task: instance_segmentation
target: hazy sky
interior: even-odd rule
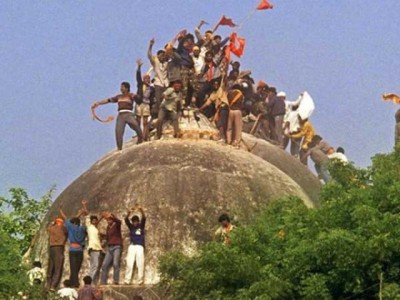
[[[191,32],[202,18],[213,26],[223,14],[239,23],[257,6],[259,0],[219,0],[183,1],[173,0],[111,1],[1,0],[0,5],[0,93],[1,100],[0,121],[0,195],[6,195],[8,188],[19,186],[26,188],[31,195],[39,197],[56,183],[58,193],[105,154],[115,148],[114,124],[103,124],[91,120],[90,109],[91,102],[118,94],[120,81],[128,80],[134,85],[135,59],[143,58],[147,69],[146,49],[151,38],[156,38],[155,51],[185,27]],[[294,100],[302,90],[307,90],[316,101],[316,110],[311,119],[318,132],[334,146],[342,146],[346,149],[348,157],[360,166],[368,166],[374,153],[391,151],[393,145],[394,113],[397,108],[394,104],[381,102],[380,95],[384,92],[400,93],[399,77],[400,63],[400,34],[398,18],[400,1],[396,0],[270,0],[275,5],[273,10],[255,12],[237,33],[247,39],[244,57],[241,59],[242,69],[251,69],[256,82],[261,79],[284,91]],[[111,104],[97,109],[102,116],[115,114],[117,108]],[[231,29],[222,27],[217,33],[226,36]],[[128,130],[128,138],[133,134]]]

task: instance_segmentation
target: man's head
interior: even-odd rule
[[[90,222],[91,224],[96,226],[98,224],[98,220],[99,221],[97,216],[93,215],[91,215],[90,218]]]
[[[80,219],[78,217],[74,217],[70,219],[70,222],[75,225],[79,226],[81,223],[80,224]]]
[[[220,215],[218,219],[218,221],[223,227],[227,227],[230,223],[230,219],[228,215],[225,213],[221,215]]]
[[[232,68],[235,70],[239,70],[240,68],[240,62],[238,61],[236,61],[232,63]]]
[[[212,51],[207,51],[205,54],[205,62],[206,62],[208,63],[213,61],[213,58],[214,56]]]
[[[199,46],[194,46],[193,49],[193,56],[197,58],[198,58],[200,54],[200,50]]]
[[[213,31],[211,30],[207,30],[205,33],[204,39],[207,41],[211,41],[213,37]]]
[[[345,154],[345,151],[343,147],[338,147],[336,150],[337,153],[340,153]]]
[[[213,79],[211,82],[212,87],[214,91],[217,91],[219,89],[220,85],[220,81],[217,79]]]
[[[84,277],[83,280],[85,285],[91,285],[92,281],[92,278],[88,275]]]
[[[64,224],[64,220],[61,218],[57,217],[56,219],[55,217],[54,223],[59,226],[63,226]]]
[[[310,146],[313,147],[318,145],[322,139],[323,138],[319,135],[314,135],[310,143]]]
[[[165,52],[164,50],[161,50],[157,51],[157,57],[160,62],[164,62],[166,59]]]
[[[63,281],[63,285],[68,288],[72,287],[71,286],[71,284],[70,280],[67,279]]]
[[[130,92],[130,86],[129,82],[122,82],[121,85],[120,90],[122,94],[125,94]]]
[[[221,36],[219,35],[215,35],[213,38],[213,42],[216,44],[220,44],[222,40]]]
[[[138,216],[136,215],[134,215],[131,219],[132,224],[134,227],[138,227],[140,222],[140,220]]]
[[[175,80],[172,84],[172,86],[175,92],[177,92],[181,91],[182,87],[182,81],[180,80]]]
[[[260,80],[257,85],[257,93],[260,94],[266,95],[268,91],[269,87],[264,81]]]
[[[33,267],[36,267],[41,268],[42,266],[40,261],[34,261],[33,263]]]
[[[273,95],[277,95],[277,91],[275,87],[269,87],[268,91],[268,95],[273,96]]]
[[[107,220],[107,224],[110,226],[113,225],[114,221],[115,222],[113,218],[111,217],[107,217],[106,222]]]
[[[151,81],[150,75],[147,74],[143,76],[143,81],[146,85],[150,85]]]

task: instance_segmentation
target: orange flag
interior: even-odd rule
[[[383,100],[386,101],[391,101],[396,104],[400,104],[400,96],[392,93],[386,93],[382,95]]]
[[[223,15],[218,24],[219,26],[221,25],[225,25],[230,27],[234,27],[237,26],[233,21],[231,18],[227,18],[224,16]]]
[[[272,9],[273,7],[272,3],[271,5],[267,0],[261,0],[256,9],[259,10],[263,10]]]
[[[229,49],[230,47],[230,52],[234,54],[240,58],[242,55],[244,51],[245,43],[245,39],[237,36],[237,32],[236,34],[235,32],[231,34],[230,38],[230,42]]]

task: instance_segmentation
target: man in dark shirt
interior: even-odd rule
[[[286,112],[285,101],[286,95],[284,92],[280,92],[278,96],[275,89],[271,88],[269,92],[267,107],[269,112],[271,131],[271,138],[278,143],[278,144],[283,149],[283,119]]]
[[[50,245],[49,254],[49,259],[47,279],[47,283],[51,291],[52,290],[56,290],[58,287],[62,276],[64,260],[64,249],[67,238],[67,231],[64,225],[64,220],[61,218],[55,218],[54,222],[50,226],[48,229],[49,239],[49,247]]]
[[[94,109],[100,105],[111,103],[109,102],[118,103],[118,115],[116,123],[116,141],[118,150],[122,150],[123,140],[123,135],[127,124],[135,131],[138,137],[137,143],[139,144],[143,141],[143,137],[142,132],[138,123],[135,118],[133,110],[135,103],[139,104],[142,100],[141,93],[140,95],[136,95],[130,92],[130,84],[127,82],[122,82],[120,89],[122,93],[113,97],[101,100],[96,102],[92,105],[92,109]]]
[[[84,283],[84,287],[78,291],[78,299],[76,300],[101,300],[102,298],[101,292],[97,289],[91,285],[92,281],[92,278],[89,276],[85,276],[83,279]]]
[[[119,284],[120,268],[120,258],[122,250],[121,220],[112,214],[108,212],[104,212],[102,215],[104,219],[106,219],[108,224],[106,232],[107,245],[108,247],[102,266],[101,281],[102,286],[107,284],[108,273],[112,265],[113,267],[113,284]]]
[[[132,209],[127,211],[127,215],[125,218],[125,222],[129,229],[130,235],[130,244],[128,248],[127,258],[126,259],[127,263],[127,267],[125,275],[125,284],[130,284],[132,277],[133,268],[136,261],[136,263],[138,270],[138,283],[139,285],[143,284],[144,280],[144,256],[145,234],[145,227],[146,217],[144,211],[142,207],[137,205]],[[131,220],[129,218],[132,212],[139,211],[141,216],[140,219],[138,215],[134,215]]]

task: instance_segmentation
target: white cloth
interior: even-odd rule
[[[34,284],[34,280],[37,279],[41,281],[39,282],[43,282],[46,277],[46,273],[44,269],[43,268],[35,267],[33,268],[27,272],[27,276],[28,274],[30,284],[32,285]]]
[[[194,64],[195,74],[198,75],[200,74],[202,70],[205,63],[204,58],[202,55],[200,55],[196,58],[197,57],[193,56],[192,57]]]
[[[155,76],[154,77],[154,85],[160,86],[163,87],[168,87],[169,85],[168,75],[167,68],[168,62],[165,62],[161,63],[156,55],[153,59],[154,63],[153,67]]]
[[[346,164],[347,162],[348,164],[348,160],[347,158],[343,153],[339,152],[334,152],[336,153],[333,153],[329,155],[328,154],[329,159],[336,159]]]
[[[287,103],[290,107],[298,105],[298,107],[297,111],[300,116],[302,120],[308,119],[312,114],[315,108],[315,106],[314,102],[312,98],[307,91],[304,91],[298,98],[296,101]]]
[[[287,101],[285,101],[286,107],[286,113],[284,117],[284,123],[289,123],[288,133],[294,133],[299,131],[300,127],[300,125],[298,117],[299,114],[297,110],[295,111],[291,108]]]
[[[135,263],[135,261],[138,269],[138,284],[142,284],[144,281],[144,247],[141,245],[134,245],[130,244],[128,248],[126,261],[127,263],[127,268],[125,274],[125,284],[130,284],[132,278],[133,268]]]
[[[57,291],[58,295],[62,298],[63,297],[70,297],[67,299],[71,300],[75,300],[78,299],[78,294],[76,290],[72,288],[63,288]]]
[[[88,241],[88,245],[87,249],[98,250],[102,251],[103,249],[101,245],[100,237],[99,232],[97,227],[91,224],[90,220],[90,216],[86,218],[86,222]]]

